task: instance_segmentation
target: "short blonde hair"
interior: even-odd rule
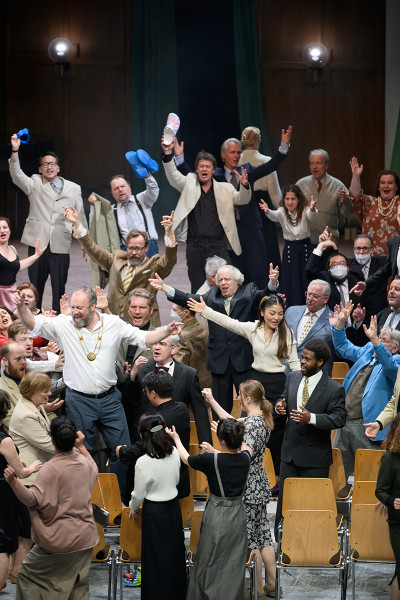
[[[253,126],[249,126],[244,129],[242,133],[241,140],[241,141],[244,146],[248,146],[254,144],[254,142],[259,141],[261,137],[260,130],[259,128]]]
[[[19,388],[20,393],[25,399],[31,400],[32,396],[37,392],[41,392],[50,389],[51,385],[51,380],[49,376],[44,373],[31,371],[23,377],[20,383]]]

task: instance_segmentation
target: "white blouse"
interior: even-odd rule
[[[293,225],[287,218],[283,207],[280,207],[276,210],[270,210],[265,216],[272,221],[281,223],[284,240],[295,241],[305,239],[310,237],[310,222],[316,217],[316,212],[312,212],[309,207],[303,211],[302,219],[297,225]]]
[[[136,512],[145,498],[151,501],[161,502],[171,500],[177,496],[177,485],[179,481],[181,461],[177,449],[173,448],[172,453],[162,459],[152,458],[146,454],[142,456],[137,460],[135,468],[135,485],[129,506],[133,512]]]

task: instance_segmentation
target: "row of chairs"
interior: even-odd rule
[[[388,526],[385,515],[376,509],[376,501],[375,493],[376,481],[359,481],[354,484],[351,508],[350,527],[348,527],[342,516],[338,516],[332,480],[325,479],[287,478],[285,482],[282,511],[284,523],[280,525],[281,534],[278,544],[278,555],[276,565],[276,599],[280,599],[281,574],[282,570],[303,568],[322,570],[338,570],[340,574],[341,600],[345,599],[346,595],[348,572],[352,574],[352,596],[355,600],[356,576],[356,564],[363,562],[373,562],[392,563],[394,559],[390,543]]]

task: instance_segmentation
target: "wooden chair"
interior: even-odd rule
[[[242,411],[236,390],[235,386],[233,386],[233,405],[231,413],[232,417],[236,419],[240,418],[241,416]]]
[[[347,563],[345,554],[341,546],[336,525],[336,516],[334,512],[329,510],[287,510],[285,514],[280,548],[276,565],[276,599],[280,599],[280,590],[281,582],[280,577],[282,569],[301,568],[324,570],[340,569],[341,598],[344,600],[346,595],[347,571]]]
[[[354,482],[359,481],[377,481],[377,477],[382,458],[385,452],[384,450],[364,449],[358,449],[355,454],[354,477]]]
[[[138,511],[139,519],[129,519],[130,509],[125,507],[122,512],[121,521],[120,540],[119,544],[120,548],[118,555],[115,562],[115,571],[113,575],[113,599],[115,599],[119,580],[120,584],[120,598],[123,599],[123,566],[127,564],[134,564],[137,569],[141,561],[142,537],[142,510],[140,507]]]
[[[121,522],[122,504],[119,486],[117,476],[113,473],[98,473],[98,477],[95,483],[93,490],[91,501],[98,504],[109,512],[109,526],[119,527]]]
[[[276,486],[277,481],[276,480],[276,475],[273,463],[272,458],[271,452],[269,448],[266,448],[263,459],[262,463],[267,475],[269,483],[270,489],[271,489]]]
[[[340,490],[344,488],[347,482],[345,474],[342,455],[340,449],[336,448],[332,448],[332,459],[333,461],[329,469],[329,477],[332,481],[335,498],[338,499],[337,494]],[[351,489],[350,487],[348,495],[346,498],[340,498],[339,501],[347,501],[350,497],[351,493]]]
[[[375,509],[377,503],[369,504],[356,504],[353,502],[351,510],[350,541],[351,552],[349,558],[350,567],[352,574],[352,598],[355,600],[355,570],[356,563],[364,562],[381,563],[395,562],[389,536],[389,528],[386,519],[387,517]]]
[[[198,496],[205,498],[205,491],[208,485],[207,479],[205,474],[201,472],[194,469],[189,468],[190,484],[191,489],[193,497]],[[200,451],[198,444],[189,444],[189,455],[198,455]]]
[[[189,443],[194,445],[195,444],[199,444],[197,433],[196,424],[195,426],[195,421],[190,421],[190,441]]]
[[[183,527],[190,527],[187,522],[192,516],[194,512],[194,504],[192,491],[188,497],[182,498],[178,500],[180,505],[182,515],[182,519]]]
[[[190,570],[193,566],[193,560],[195,556],[197,547],[198,539],[200,534],[201,522],[204,512],[204,511],[197,510],[192,514],[191,523],[191,529],[190,534],[189,549],[187,553],[186,564],[187,572],[187,576],[189,579]]]
[[[113,582],[113,578],[115,567],[115,556],[114,552],[109,544],[106,544],[105,538],[104,531],[103,527],[96,523],[97,530],[99,539],[97,543],[92,550],[92,556],[91,560],[92,564],[94,564],[108,567],[108,598],[112,598],[111,593],[111,587]]]
[[[358,481],[354,483],[353,489],[352,500],[352,505],[367,504],[376,504],[378,501],[375,495],[376,481]]]
[[[349,365],[345,362],[335,362],[333,363],[332,374],[332,379],[333,379],[339,383],[342,384],[345,377],[349,370]]]

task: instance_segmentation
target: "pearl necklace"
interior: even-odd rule
[[[379,214],[384,217],[388,217],[392,216],[396,203],[399,197],[398,195],[395,195],[386,207],[382,207],[382,200],[380,196],[377,198],[378,206],[378,211],[377,209],[378,214]]]

